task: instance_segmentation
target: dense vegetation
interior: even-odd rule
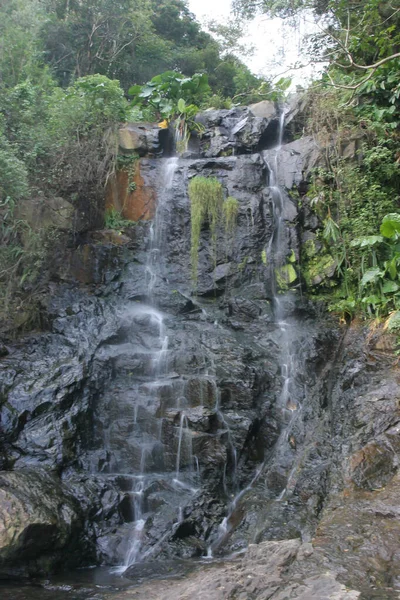
[[[271,96],[271,84],[256,78],[230,50],[240,34],[240,27],[219,27],[221,43],[202,30],[183,0],[94,0],[88,3],[77,0],[7,0],[0,5],[0,323],[6,314],[9,325],[34,326],[41,292],[49,276],[48,257],[57,255],[57,248],[76,241],[71,235],[104,224],[104,185],[117,163],[112,133],[120,122],[129,119],[174,119],[184,148],[190,129],[197,127],[194,118],[198,108],[230,106]],[[310,176],[309,198],[323,225],[316,239],[303,248],[303,277],[311,293],[328,297],[332,307],[344,314],[386,315],[400,309],[400,250],[397,225],[389,236],[385,223],[398,223],[400,184],[400,10],[391,1],[365,0],[233,0],[233,6],[242,20],[261,12],[295,20],[302,10],[312,11],[319,18],[320,30],[306,41],[310,60],[327,64],[320,79],[307,89],[307,110],[299,130],[314,135],[326,152],[326,165]],[[235,226],[237,206],[233,200],[225,201],[222,214],[227,230]],[[60,212],[61,225],[55,228],[45,220],[48,210]],[[343,156],[349,140],[354,140],[356,151],[350,159]],[[196,234],[194,230],[193,276],[196,280]],[[109,223],[120,223],[119,214],[106,216]],[[314,285],[316,273],[322,274],[322,284]],[[80,216],[71,225],[71,211]],[[335,277],[324,277],[333,268]],[[201,222],[205,208],[196,215]]]
[[[400,247],[397,242],[399,228],[392,229],[390,235],[382,222],[398,223],[400,185],[400,7],[394,2],[378,0],[234,0],[233,5],[240,16],[250,18],[258,12],[285,17],[295,22],[304,9],[313,12],[319,25],[316,33],[308,37],[305,44],[310,61],[326,63],[322,76],[307,92],[308,115],[303,124],[305,133],[313,134],[326,154],[325,167],[312,174],[309,194],[312,208],[324,223],[316,240],[308,242],[303,251],[303,266],[305,279],[310,291],[328,297],[332,308],[346,316],[363,313],[368,316],[383,316],[400,309]],[[325,276],[334,266],[336,280]],[[355,152],[346,153],[352,140]],[[324,282],[313,285],[313,281],[320,281],[322,276]]]
[[[163,72],[174,81],[180,78],[188,82],[186,92],[197,76],[202,88],[195,98],[197,104],[193,105],[189,94],[181,93],[175,98],[170,97],[172,114],[178,115],[184,142],[198,105],[220,105],[226,98],[241,94],[241,100],[246,101],[261,83],[234,54],[222,51],[222,46],[203,30],[182,0],[94,0],[90,3],[73,0],[5,0],[0,7],[0,322],[25,327],[34,325],[39,312],[36,306],[49,273],[47,256],[54,263],[59,248],[75,241],[69,234],[102,225],[104,186],[116,163],[112,132],[121,120],[140,118],[155,119],[166,112],[158,106],[138,106],[127,93],[132,85],[141,86]],[[45,219],[49,211],[62,212],[60,227],[54,228]],[[74,208],[79,217],[71,226],[67,217]]]

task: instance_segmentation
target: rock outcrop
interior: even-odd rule
[[[299,210],[296,185],[320,161],[316,145],[310,138],[284,143],[278,156],[272,149],[278,138],[279,115],[268,106],[207,112],[200,117],[206,129],[197,149],[175,162],[150,158],[141,159],[146,186],[158,192],[158,211],[154,227],[144,220],[135,227],[135,235],[123,245],[93,237],[89,244],[108,250],[111,260],[97,262],[97,277],[75,277],[86,285],[74,283],[71,268],[53,288],[45,306],[49,331],[6,346],[0,357],[1,447],[0,491],[7,500],[1,505],[3,576],[52,570],[67,553],[73,564],[120,564],[137,543],[142,560],[148,564],[235,552],[255,543],[238,563],[191,574],[185,583],[152,583],[136,590],[131,597],[196,598],[285,598],[353,600],[375,585],[382,598],[394,598],[399,581],[396,502],[399,455],[398,373],[388,334],[373,334],[359,325],[349,330],[305,297],[300,265],[305,243],[317,244],[318,217],[304,198]],[[200,232],[197,294],[193,293],[190,260],[190,206],[187,190],[190,179],[198,175],[218,178],[225,194],[239,201],[235,230],[228,237],[221,222],[213,246],[207,221]],[[274,188],[279,185],[282,200],[280,252],[281,264],[296,275],[284,282],[278,298],[270,256],[277,222]],[[52,531],[51,543],[35,541],[48,526]],[[10,527],[10,497],[15,506],[17,526]],[[277,296],[284,319],[275,319]],[[166,170],[174,175],[166,185]],[[288,389],[282,406],[282,386]],[[32,543],[38,549],[31,561]],[[143,567],[133,567],[132,578]]]

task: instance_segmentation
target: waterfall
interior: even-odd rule
[[[292,427],[301,408],[301,402],[295,390],[294,379],[299,367],[293,344],[295,337],[291,330],[291,325],[287,320],[288,316],[285,304],[285,297],[278,288],[277,273],[286,263],[289,252],[286,236],[286,228],[284,213],[285,195],[278,182],[278,175],[279,157],[282,147],[285,113],[281,111],[276,146],[267,153],[273,157],[268,161],[264,160],[268,176],[268,189],[271,202],[271,211],[273,218],[273,231],[265,250],[268,273],[268,284],[270,289],[274,323],[280,333],[278,337],[279,343],[281,371],[280,380],[280,391],[277,398],[277,407],[281,417],[282,425],[280,437],[276,445],[278,455],[287,442]],[[234,517],[241,500],[251,489],[257,485],[267,466],[264,461],[256,470],[249,484],[236,494],[228,507],[227,513],[218,527],[217,536],[209,547],[207,557],[211,556],[223,546],[232,532]],[[295,469],[293,467],[287,479],[287,485],[278,497],[278,501],[282,500],[286,493],[287,487],[293,477]],[[221,412],[221,418],[225,424],[224,418]]]
[[[272,150],[273,154],[272,160],[265,162],[269,177],[269,183],[274,227],[273,232],[266,249],[267,264],[269,268],[269,279],[275,323],[279,331],[280,360],[281,368],[281,390],[278,398],[277,405],[283,423],[280,437],[277,444],[277,455],[283,452],[293,426],[297,419],[302,407],[303,390],[297,392],[294,380],[300,368],[301,357],[294,347],[296,335],[293,326],[288,319],[289,315],[285,303],[287,294],[282,294],[278,288],[278,271],[286,265],[290,249],[286,237],[286,227],[284,219],[284,194],[278,182],[279,155],[281,150],[284,126],[284,111],[281,115],[277,146]],[[292,469],[287,479],[287,484],[276,500],[282,501],[285,496],[288,485],[294,475],[294,469]]]
[[[142,432],[138,421],[141,403],[140,399],[144,392],[150,393],[143,398],[143,407],[147,406],[152,394],[157,395],[158,391],[164,384],[164,379],[168,373],[168,345],[169,339],[165,329],[163,314],[153,306],[155,301],[154,293],[162,267],[162,260],[165,243],[165,220],[164,215],[165,205],[168,201],[178,163],[178,158],[172,158],[164,161],[155,217],[150,227],[150,246],[147,256],[147,263],[145,269],[149,304],[136,303],[127,310],[139,325],[148,323],[149,331],[155,333],[156,342],[155,347],[150,349],[147,381],[144,387],[132,386],[134,403],[132,408],[134,428],[138,433],[141,452],[139,474],[134,476],[130,496],[134,520],[128,537],[122,566],[117,568],[117,572],[122,573],[133,563],[141,559],[141,546],[145,535],[146,513],[144,502],[144,496],[146,481],[147,462],[152,456],[157,446],[161,444],[163,418],[161,417],[154,433],[146,431],[146,426]],[[183,412],[181,414],[181,424],[179,430],[179,445],[177,453],[177,469],[176,478],[179,482],[179,466],[184,424],[188,425]],[[181,401],[181,394],[177,394],[176,404],[178,408]]]

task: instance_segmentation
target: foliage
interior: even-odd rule
[[[104,223],[105,229],[113,229],[118,230],[123,229],[133,224],[133,222],[129,220],[124,218],[120,212],[113,207],[111,207],[105,211]]]
[[[129,90],[129,94],[134,97],[131,104],[142,107],[151,106],[155,111],[158,117],[174,121],[177,135],[177,149],[181,153],[186,150],[191,131],[202,132],[202,126],[195,121],[195,117],[203,100],[210,90],[207,74],[196,74],[191,77],[186,77],[181,73],[169,71],[156,76],[143,86],[133,85]]]
[[[128,176],[128,192],[131,193],[135,191],[136,189],[135,174],[136,176],[137,163],[139,156],[135,154],[126,155],[118,154],[116,158],[116,166],[118,170],[126,172]]]
[[[390,105],[392,94],[388,95],[385,81],[381,81],[382,87],[375,87],[376,79],[393,68],[388,62],[366,84],[355,89],[348,89],[335,84],[341,82],[344,86],[350,83],[354,74],[345,72],[336,66],[330,67],[329,76],[325,76],[308,91],[309,118],[305,124],[306,133],[311,133],[325,152],[325,168],[320,168],[313,173],[311,188],[308,193],[312,207],[324,224],[319,234],[318,242],[322,246],[320,257],[331,254],[336,263],[336,276],[321,284],[331,287],[331,306],[345,317],[360,312],[368,316],[377,313],[384,316],[391,309],[392,301],[386,303],[379,300],[383,292],[387,296],[393,285],[389,284],[384,289],[379,287],[382,277],[371,273],[364,277],[369,268],[378,268],[383,236],[378,235],[377,226],[389,213],[396,213],[400,194],[399,143],[397,128],[400,121],[398,101]],[[307,257],[303,248],[303,262],[307,270],[315,275],[318,259]]]
[[[188,191],[191,204],[191,254],[192,276],[194,287],[197,285],[198,269],[198,256],[201,227],[207,219],[210,229],[214,258],[216,253],[216,230],[223,203],[223,191],[221,183],[214,177],[208,178],[197,176],[190,180]]]
[[[225,230],[227,234],[232,238],[236,228],[237,217],[239,210],[239,203],[237,199],[233,197],[229,196],[224,202],[222,208],[224,216],[224,220]]]
[[[16,155],[11,146],[4,137],[0,137],[0,202],[4,208],[27,194],[28,190],[28,173],[24,163]]]
[[[77,207],[78,213],[88,227],[101,226],[103,218],[104,185],[108,174],[113,168],[114,146],[112,132],[124,116],[127,104],[118,82],[97,75],[81,78],[65,90],[56,87],[45,67],[36,85],[27,78],[11,88],[0,88],[0,109],[3,115],[1,124],[4,134],[0,136],[0,194],[2,225],[0,244],[0,295],[4,309],[10,310],[16,303],[15,298],[20,297],[19,304],[23,303],[24,294],[30,298],[30,305],[36,305],[31,293],[39,294],[41,286],[45,281],[42,271],[48,259],[48,244],[57,242],[57,236],[36,226],[34,230],[19,215],[24,204],[24,198],[32,195],[37,199],[39,211],[41,202],[53,195],[67,199]]]
[[[191,78],[175,71],[168,71],[154,77],[143,86],[137,85],[131,87],[128,92],[133,98],[132,105],[151,105],[159,112],[159,116],[169,119],[177,112],[178,103],[181,99],[187,104],[201,104],[205,96],[209,93],[210,89],[207,75],[198,73],[194,74]]]
[[[379,316],[387,314],[391,311],[400,309],[400,214],[393,213],[385,216],[380,227],[381,235],[358,238],[352,241],[352,246],[359,247],[363,250],[363,263],[362,276],[359,282],[359,295],[362,303],[368,313]]]

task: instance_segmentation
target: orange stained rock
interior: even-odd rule
[[[106,209],[115,208],[123,217],[132,221],[148,220],[153,218],[155,212],[156,194],[155,190],[145,183],[140,171],[141,162],[139,159],[136,164],[135,171],[131,181],[129,174],[126,170],[120,170],[112,177],[107,186],[106,195]],[[136,189],[129,190],[129,183],[134,183],[135,185],[131,187]]]

